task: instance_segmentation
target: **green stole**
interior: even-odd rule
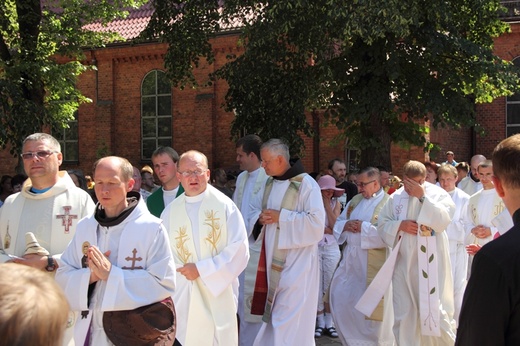
[[[282,271],[286,261],[287,253],[287,249],[278,249],[280,229],[278,224],[276,228],[272,262],[269,276],[267,297],[263,316],[262,320],[268,324],[271,320],[272,306],[275,293],[278,287]],[[296,208],[299,194],[299,191],[303,178],[308,174],[302,173],[289,179],[290,183],[286,191],[281,204],[281,209],[293,210]],[[263,210],[267,208],[267,202],[273,187],[273,178],[269,177],[266,183],[262,206]],[[263,245],[265,230],[265,226],[264,226],[259,236]],[[266,247],[262,245],[263,251]]]
[[[147,198],[146,203],[149,211],[155,216],[160,218],[161,214],[165,208],[163,196],[163,188],[161,187],[154,192]],[[179,197],[184,191],[184,190],[181,184],[179,184],[179,188],[177,192],[176,197]]]
[[[377,249],[367,249],[367,286],[368,287],[386,260],[386,248],[379,248]],[[381,321],[383,320],[384,308],[384,296],[378,304],[371,316],[364,318],[370,320]],[[370,221],[372,225],[377,225],[378,215],[384,205],[389,198],[388,194],[385,193],[382,199],[375,208]],[[346,217],[349,221],[352,212],[364,198],[362,194],[358,194],[352,198],[347,209]]]
[[[225,204],[221,203],[211,190],[207,189],[208,196],[203,199],[198,212],[199,220],[199,234],[198,239],[193,239],[191,222],[186,211],[185,193],[178,197],[171,203],[171,210],[176,214],[170,220],[169,230],[173,257],[177,264],[195,263],[203,259],[213,257],[225,249],[227,243],[228,235]],[[195,280],[184,283],[191,286],[189,309],[189,314],[183,323],[187,323],[185,345],[212,345],[214,340],[218,340],[220,345],[236,345],[238,332],[236,320],[236,312],[232,307],[236,306],[231,284],[217,297],[213,296],[200,277]],[[194,244],[195,240],[200,243],[200,259],[197,255]]]

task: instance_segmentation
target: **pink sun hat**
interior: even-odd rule
[[[321,190],[334,190],[334,197],[338,197],[342,196],[345,191],[344,189],[338,188],[336,186],[336,182],[334,178],[332,176],[328,175],[324,175],[318,179],[318,185],[320,186]]]

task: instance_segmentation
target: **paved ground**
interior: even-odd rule
[[[316,344],[318,346],[342,345],[341,344],[341,342],[339,340],[339,338],[331,338],[327,336],[323,336],[319,338],[315,338]]]

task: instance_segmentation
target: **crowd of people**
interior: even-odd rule
[[[206,154],[192,149],[179,155],[172,147],[159,147],[152,155],[152,166],[136,167],[123,157],[107,156],[94,163],[91,177],[78,170],[60,171],[63,158],[59,142],[49,134],[35,133],[24,139],[22,158],[26,175],[0,178],[0,263],[0,274],[14,278],[0,282],[0,328],[9,345],[244,345],[312,345],[323,335],[339,339],[343,345],[511,345],[520,343],[520,302],[518,213],[520,193],[520,135],[509,137],[496,147],[492,161],[475,154],[468,164],[454,161],[454,153],[448,150],[445,163],[407,161],[400,177],[383,167],[375,165],[347,174],[346,162],[334,158],[321,174],[306,174],[301,161],[290,157],[288,144],[278,138],[265,141],[253,134],[236,141],[236,160],[241,171],[231,185],[224,169],[210,170]]]

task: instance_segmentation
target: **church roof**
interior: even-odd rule
[[[84,26],[85,29],[100,32],[117,32],[123,37],[125,41],[133,39],[139,36],[139,35],[147,26],[154,12],[153,3],[149,2],[138,8],[126,9],[129,14],[126,18],[117,19],[108,23],[108,24],[104,26],[100,23],[92,23]],[[223,31],[231,31],[238,28],[243,24],[237,20],[224,26]]]
[[[108,24],[104,26],[100,23],[95,23],[89,24],[84,27],[85,29],[100,32],[117,32],[126,40],[134,39],[146,28],[154,11],[153,5],[151,3],[147,3],[140,7],[140,8],[128,9],[129,15],[125,18],[117,19],[108,23]]]

